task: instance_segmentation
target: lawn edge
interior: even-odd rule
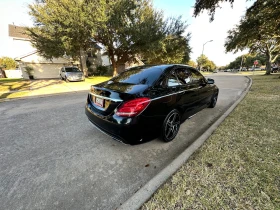
[[[198,148],[202,146],[204,142],[208,139],[217,128],[245,97],[249,91],[252,85],[252,80],[249,76],[244,76],[249,79],[246,90],[244,91],[236,102],[230,106],[226,112],[220,117],[195,141],[175,159],[167,166],[156,175],[142,187],[119,207],[118,210],[136,210],[140,208],[156,191],[159,187],[163,184],[181,167]]]

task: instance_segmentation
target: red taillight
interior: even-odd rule
[[[129,101],[126,102],[120,106],[117,110],[116,115],[126,117],[132,117],[137,115],[143,111],[149,104],[150,103],[150,99],[148,98],[139,98]]]

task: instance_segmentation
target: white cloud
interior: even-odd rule
[[[235,1],[232,8],[228,2],[220,4],[223,9],[217,9],[214,21],[210,23],[209,20],[209,15],[205,12],[196,18],[192,18],[189,26],[187,30],[192,33],[192,37],[190,43],[192,50],[191,59],[196,61],[197,57],[201,55],[203,46],[204,43],[210,40],[214,42],[210,42],[205,45],[203,54],[205,55],[217,65],[219,66],[228,64],[232,61],[238,56],[246,52],[240,52],[235,54],[231,53],[226,54],[224,46],[227,35],[227,31],[233,28],[237,24],[238,24],[242,16],[245,14],[246,8],[249,4],[244,0],[242,1]],[[248,2],[251,4],[253,2]]]

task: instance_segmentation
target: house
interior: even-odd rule
[[[12,25],[8,25],[9,43],[9,49],[13,49],[11,53],[13,58],[17,61],[22,72],[23,78],[28,78],[28,76],[24,71],[26,66],[33,67],[34,71],[34,79],[53,78],[59,78],[59,71],[62,66],[68,65],[72,65],[73,61],[67,56],[51,59],[47,59],[43,57],[39,54],[37,49],[32,46],[30,39],[25,33],[25,28],[23,27]],[[92,39],[92,46],[88,50],[83,52],[83,57],[82,61],[83,67],[88,68],[88,71],[95,73],[97,66],[110,66],[111,64],[109,59],[107,55],[101,55],[101,47]],[[125,69],[131,67],[145,64],[142,61],[136,57],[133,62],[127,62],[118,66],[118,73],[122,72]],[[75,61],[74,64],[80,66],[80,61]]]
[[[7,39],[6,48],[8,49],[5,49],[6,53],[5,57],[6,56],[13,57],[13,58],[32,52],[36,50],[31,44],[30,39],[24,32],[25,31],[24,27],[17,26],[15,25],[10,25],[9,23],[8,28],[8,39],[5,38],[6,41]]]
[[[19,63],[19,68],[22,72],[23,78],[28,78],[28,76],[24,71],[26,66],[33,67],[34,71],[34,79],[51,78],[59,78],[59,71],[63,65],[71,65],[70,59],[62,58],[47,59],[41,56],[36,49],[32,45],[28,36],[24,33],[25,31],[24,27],[17,26],[13,25],[8,25],[8,32],[10,40],[10,49],[13,49],[13,53],[15,60]]]
[[[25,71],[24,72],[26,66],[31,66],[34,70],[34,71],[33,75],[35,79],[56,78],[60,78],[59,71],[63,66],[68,65],[72,65],[72,64],[68,59],[62,58],[57,58],[50,60],[43,57],[39,55],[38,51],[34,51],[32,52],[21,56],[14,59],[19,63],[19,67],[22,71],[23,78],[28,78],[28,76]]]

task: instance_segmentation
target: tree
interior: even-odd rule
[[[30,14],[34,19],[34,27],[26,28],[33,44],[44,57],[50,58],[63,56],[65,53],[72,57],[80,57],[82,68],[86,66],[86,60],[83,52],[89,48],[93,41],[103,45],[111,61],[114,71],[114,75],[123,67],[125,63],[135,60],[135,56],[140,55],[145,56],[150,60],[160,53],[162,57],[160,62],[177,62],[188,61],[190,49],[188,44],[189,36],[183,37],[182,35],[186,26],[179,18],[175,18],[164,21],[162,12],[155,11],[150,0],[115,0],[111,1],[105,0],[37,0],[35,4],[29,5],[30,10]]]
[[[107,21],[98,28],[95,38],[96,40],[104,45],[111,61],[114,71],[114,75],[118,72],[125,63],[133,61],[137,55],[148,61],[146,62],[151,64],[168,63],[179,63],[190,60],[189,59],[190,48],[188,44],[189,38],[188,34],[185,38],[182,34],[184,33],[186,26],[185,22],[181,21],[181,17],[175,18],[170,18],[165,21],[162,13],[155,10],[152,6],[151,0],[140,0],[136,1],[116,0],[110,4],[107,10]]]
[[[213,71],[216,67],[216,66],[213,61],[209,60],[207,56],[203,55],[202,55],[197,58],[197,62],[200,66],[201,71],[202,70]]]
[[[228,2],[232,4],[235,1],[233,0],[196,0],[194,8],[194,16],[196,17],[202,12],[205,10],[207,10],[210,16],[210,20],[212,21],[214,20],[214,16],[215,14],[216,8],[219,8],[219,3],[224,2]]]
[[[204,55],[202,55],[198,57],[197,60],[196,59],[198,65],[200,69],[201,70],[206,63],[206,61],[209,59]]]
[[[265,22],[265,16],[271,10],[262,10],[264,4],[261,4],[257,1],[248,9],[245,15],[241,20],[238,26],[228,32],[228,36],[225,45],[227,52],[232,51],[236,52],[244,49],[249,48],[251,53],[265,54],[266,58],[266,74],[270,74],[271,67],[271,63],[275,61],[279,55],[280,49],[280,35],[278,31],[275,27],[270,25]]]
[[[161,64],[166,63],[164,64],[179,63],[187,63],[190,59],[189,55],[191,51],[189,44],[190,36],[189,32],[185,37],[183,34],[187,27],[186,22],[181,21],[181,15],[177,18],[168,18],[162,26],[161,30],[164,35],[162,39],[157,41],[150,50],[144,51],[142,54],[147,58],[147,62],[151,64]]]
[[[27,33],[31,39],[32,44],[34,45],[40,54],[47,58],[60,57],[66,54],[74,58],[80,58],[81,67],[87,76],[87,72],[85,66],[85,60],[84,51],[90,46],[96,25],[100,24],[106,19],[104,11],[106,3],[106,1],[104,0],[36,0],[35,3],[29,5],[29,13],[32,17],[34,21],[34,27],[27,27]]]
[[[191,60],[188,62],[187,61],[187,65],[191,66],[195,68],[196,68],[197,65],[195,61]]]
[[[277,0],[256,0],[255,4],[258,8],[259,6],[261,10],[266,11],[263,13],[267,14],[263,17],[263,21],[268,22],[266,23],[272,26],[276,28],[274,29],[280,28],[280,12],[279,1]],[[199,14],[205,10],[207,10],[210,16],[210,21],[213,21],[214,19],[215,12],[217,8],[220,8],[219,4],[223,2],[229,2],[233,7],[234,0],[196,0],[194,8],[194,15],[196,18]],[[249,11],[255,7],[251,7],[251,8],[246,11]],[[273,20],[272,22],[270,21]]]
[[[0,68],[3,69],[8,69],[6,70],[12,69],[16,69],[17,65],[17,64],[15,60],[9,57],[1,57],[0,60]]]
[[[156,42],[161,39],[164,35],[160,29],[161,29],[163,22],[161,13],[155,11],[152,7],[150,0],[126,1],[128,0],[115,0],[106,5],[106,14],[107,20],[102,24],[97,27],[97,32],[94,37],[96,41],[104,45],[112,64],[115,76],[117,73],[117,69],[120,69],[126,62],[133,61],[136,55],[148,50],[152,49]]]
[[[204,68],[205,68],[209,71],[214,71],[216,68],[216,66],[214,62],[210,60],[208,60],[204,66]]]
[[[227,68],[232,69],[241,69],[241,67],[245,67],[247,70],[251,67],[253,66],[254,61],[258,60],[258,65],[255,67],[259,67],[266,64],[266,59],[264,55],[263,55],[245,54],[243,55],[238,57],[227,66]]]

